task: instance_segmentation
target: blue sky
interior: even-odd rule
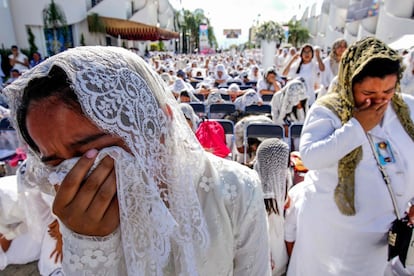
[[[216,37],[220,46],[228,46],[232,44],[238,44],[248,40],[248,29],[258,21],[261,22],[269,20],[273,20],[279,22],[287,22],[295,15],[300,18],[303,14],[304,8],[314,2],[321,2],[321,0],[181,0],[181,6],[185,9],[192,11],[198,8],[203,9],[205,13],[210,20],[215,32]],[[242,35],[237,39],[226,39],[223,34],[223,29],[242,29]]]

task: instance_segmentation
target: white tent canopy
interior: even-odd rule
[[[404,35],[398,39],[391,43],[389,43],[389,46],[394,49],[398,50],[405,49],[409,49],[414,46],[414,34],[406,34],[408,35]]]

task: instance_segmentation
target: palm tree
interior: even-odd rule
[[[99,45],[103,44],[101,42],[101,40],[99,34],[104,33],[106,33],[105,24],[101,17],[97,13],[93,13],[87,17],[88,27],[89,32],[98,34],[97,35],[99,40]]]
[[[47,5],[47,6],[43,11],[43,19],[44,27],[47,29],[52,29],[53,31],[53,44],[51,48],[53,52],[53,54],[55,54],[59,52],[61,47],[60,47],[57,35],[58,34],[58,30],[59,28],[63,28],[63,33],[65,37],[65,41],[66,40],[67,30],[66,17],[63,11],[54,1],[55,0],[51,0],[51,3]]]
[[[309,32],[309,30],[301,26],[299,21],[292,21],[292,20],[288,22],[289,31],[288,42],[292,44],[293,46],[298,47],[299,45],[304,43],[308,41],[310,37]]]

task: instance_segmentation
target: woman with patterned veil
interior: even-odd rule
[[[332,92],[318,100],[310,109],[305,120],[300,142],[300,153],[305,166],[309,169],[304,181],[308,184],[297,213],[297,227],[296,238],[288,270],[288,275],[383,275],[387,264],[387,233],[396,216],[391,197],[377,164],[376,157],[380,160],[388,175],[395,194],[399,211],[401,215],[408,209],[408,204],[414,197],[414,164],[411,159],[414,154],[414,126],[413,121],[414,97],[400,93],[399,82],[402,73],[401,58],[398,53],[376,38],[369,37],[351,44],[343,55],[339,66],[338,81]]]
[[[270,240],[271,256],[274,266],[272,273],[273,276],[285,275],[288,259],[287,252],[284,241],[284,210],[287,192],[291,185],[291,178],[288,167],[289,161],[289,154],[290,150],[288,144],[277,138],[269,138],[261,142],[257,149],[255,161],[253,167],[258,173],[261,180],[263,192],[264,202],[268,216],[269,224],[269,236]]]
[[[53,211],[59,219],[64,242],[63,255],[63,267],[66,275],[269,275],[270,267],[266,215],[262,202],[260,182],[256,173],[234,162],[222,159],[204,151],[186,121],[177,102],[160,77],[138,56],[120,47],[77,47],[51,57],[25,74],[5,91],[8,96],[16,129],[31,149],[32,165],[28,167],[27,177],[34,178],[42,189],[51,193],[56,189]]]

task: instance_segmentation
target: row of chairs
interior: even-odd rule
[[[213,114],[224,114],[228,115],[234,113],[236,110],[235,105],[232,103],[211,104],[208,108],[204,103],[196,102],[190,102],[189,104],[191,105],[194,111],[198,116],[202,117],[206,117],[211,119]],[[246,107],[244,111],[247,114],[271,114],[271,106],[268,104],[263,104],[261,105],[251,105]]]
[[[251,82],[243,83],[236,81],[232,81],[224,84],[219,85],[218,88],[228,88],[231,84],[235,84],[239,85],[240,90],[245,90],[251,88],[255,88],[257,84],[257,82]],[[199,81],[191,81],[190,83],[195,90],[199,84],[204,80],[202,79],[197,80]]]
[[[243,159],[245,164],[247,161],[247,156],[248,138],[278,138],[288,143],[291,152],[298,150],[298,141],[302,132],[303,124],[292,124],[287,127],[283,125],[260,123],[251,123],[246,126],[244,133],[243,142],[244,152]],[[224,119],[210,119],[220,123],[223,127],[224,131],[226,135],[231,135],[232,138],[230,148],[234,142],[235,129],[234,122],[230,120]]]
[[[269,103],[272,99],[273,95],[262,95],[262,99],[264,103]],[[204,102],[206,99],[204,95],[205,94],[202,94],[194,93],[194,96],[202,102]],[[225,101],[231,101],[230,95],[226,94],[221,94],[222,99]]]
[[[292,124],[288,126],[274,124],[256,123],[252,123],[247,125],[244,131],[243,141],[244,151],[244,163],[248,162],[247,161],[247,156],[248,138],[278,138],[288,143],[290,148],[290,152],[298,150],[298,141],[300,137],[302,130],[303,124]]]

